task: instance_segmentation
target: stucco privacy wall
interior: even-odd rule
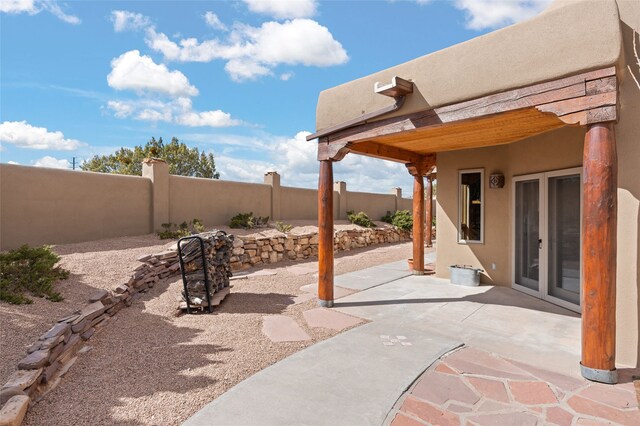
[[[394,195],[380,194],[371,194],[359,192],[349,192],[347,200],[347,212],[352,210],[355,212],[363,211],[367,213],[371,219],[378,220],[388,212],[394,212],[396,209],[396,198]],[[407,181],[410,177],[407,173]]]
[[[202,220],[205,225],[227,224],[230,218],[239,213],[253,212],[254,216],[271,216],[271,186],[263,184],[253,184],[218,180],[175,176],[169,176],[169,221],[175,223],[180,223],[196,218]]]
[[[253,212],[256,216],[270,216],[272,220],[317,219],[317,190],[281,187],[278,173],[272,172],[265,175],[265,185],[167,175],[169,170],[164,162],[152,161],[143,165],[144,177],[140,177],[28,167],[4,164],[0,165],[0,250],[12,249],[24,244],[34,245],[79,242],[119,236],[147,234],[160,229],[162,223],[172,222],[177,224],[197,218],[208,226],[227,224],[231,217],[239,213]],[[411,205],[411,201],[392,195],[370,194],[358,193],[351,205],[354,210],[366,212],[378,221],[389,205],[388,199],[394,200],[392,205]],[[342,198],[345,205],[351,193],[346,190],[346,183],[341,183],[343,192],[334,191],[334,210],[336,219],[347,219],[338,211]]]
[[[151,232],[151,180],[141,177],[109,175],[98,173],[69,171],[2,164],[0,168],[0,244],[2,249],[13,248],[26,243],[33,245],[49,243],[66,243],[129,235],[145,234]]]
[[[482,96],[611,65],[617,63],[621,52],[621,38],[616,0],[564,0],[554,2],[549,8],[534,18],[362,78],[324,91],[319,96],[316,115],[316,129],[320,130],[392,104],[392,99],[374,93],[374,82],[388,84],[395,75],[414,81],[414,90],[400,110],[383,118],[406,114]],[[425,37],[430,33],[425,28]]]

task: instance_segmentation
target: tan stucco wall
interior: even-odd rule
[[[410,95],[400,111],[383,117],[406,114],[482,96],[615,64],[619,59],[621,48],[621,40],[616,0],[562,0],[554,3],[546,10],[534,18],[448,48],[321,92],[318,100],[316,116],[316,129],[320,130],[392,104],[394,100],[374,93],[374,82],[389,83],[394,75],[414,81],[414,93]]]
[[[149,180],[141,177],[107,175],[98,173],[80,172],[2,164],[0,168],[0,249],[11,249],[23,244],[35,245],[87,241],[119,236],[145,234],[151,232],[151,184]]]
[[[455,264],[468,264],[484,269],[487,273],[482,278],[482,282],[496,285],[511,286],[511,224],[513,207],[511,198],[512,186],[511,178],[515,176],[581,166],[584,131],[578,128],[566,128],[508,145],[460,151],[438,153],[438,194],[436,206],[438,240],[437,261],[437,276],[449,277],[449,266]],[[456,223],[458,215],[457,187],[459,170],[484,168],[484,244],[458,244]],[[499,171],[505,175],[505,187],[501,189],[488,189],[488,176]],[[496,263],[496,270],[492,269],[492,263]]]
[[[623,60],[619,68],[620,88],[620,118],[615,128],[618,152],[618,234],[617,291],[617,358],[619,362],[629,365],[640,365],[640,213],[640,55],[640,1],[619,1],[619,6],[624,47]]]
[[[317,190],[306,189],[286,187],[281,187],[281,215],[283,220],[291,219],[317,219],[318,215],[318,199]]]
[[[271,212],[271,186],[262,184],[254,184],[217,180],[176,176],[169,176],[169,197],[170,203],[169,214],[170,222],[179,223],[197,218],[203,221],[206,226],[227,224],[231,218],[239,213],[253,212],[254,216],[269,216]]]
[[[378,221],[389,212],[393,213],[396,209],[396,195],[378,194],[371,194],[359,192],[348,192],[347,211],[364,212],[373,220]],[[406,178],[408,182],[412,178],[407,174]]]

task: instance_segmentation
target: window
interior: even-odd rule
[[[459,201],[458,238],[459,243],[483,243],[483,221],[484,199],[483,183],[484,169],[474,169],[472,170],[463,170],[459,171],[459,193],[458,197]]]

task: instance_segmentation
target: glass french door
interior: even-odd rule
[[[581,168],[520,176],[513,178],[514,221],[513,225],[513,288],[576,311],[580,311],[581,261]]]

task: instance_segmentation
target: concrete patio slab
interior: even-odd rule
[[[335,277],[334,282],[336,286],[338,286],[355,290],[365,290],[371,288],[394,281],[412,274],[408,269],[404,270],[389,269],[376,266],[371,268],[340,275]]]
[[[353,425],[380,425],[401,394],[408,388],[418,375],[441,356],[460,345],[459,340],[441,337],[390,318],[386,321],[363,325],[307,348],[261,371],[233,388],[195,414],[184,424],[190,426],[215,425]],[[412,341],[412,345],[384,345],[381,336],[400,335]]]
[[[310,327],[318,327],[327,328],[339,331],[352,327],[363,322],[363,319],[358,318],[325,308],[316,308],[303,312],[303,316],[305,320]]]
[[[545,360],[544,367],[569,376],[579,377],[580,323],[579,315],[575,313],[521,293],[509,288],[488,286],[470,287],[452,285],[449,281],[429,276],[408,276],[401,279],[348,296],[336,301],[334,309],[373,321],[379,321],[391,318],[417,324],[443,336],[460,339],[470,346],[496,353],[511,359],[516,359],[528,364],[537,365],[541,358]]]
[[[274,342],[306,341],[312,339],[296,322],[293,318],[282,315],[271,315],[269,316],[264,316],[263,319],[262,333]]]

